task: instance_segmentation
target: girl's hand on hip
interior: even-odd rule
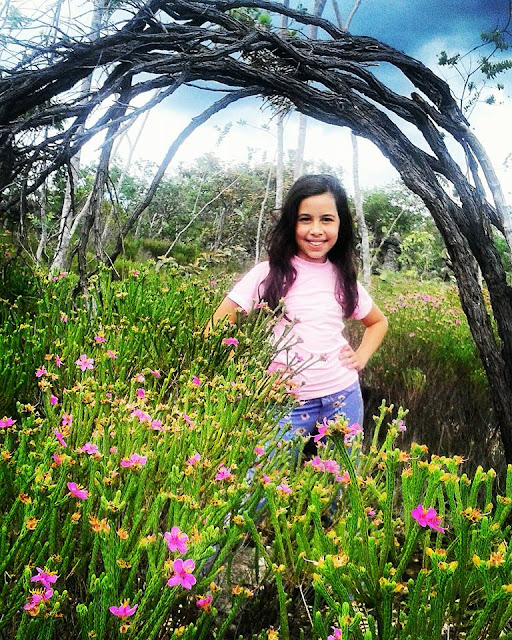
[[[347,343],[340,351],[338,356],[340,361],[342,365],[349,369],[355,369],[356,371],[360,371],[365,367],[366,363],[358,353],[352,349],[352,347]]]

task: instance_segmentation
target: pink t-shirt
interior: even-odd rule
[[[305,369],[294,376],[295,391],[301,400],[323,397],[345,389],[358,379],[357,371],[343,367],[338,357],[342,347],[348,343],[342,333],[344,328],[343,311],[335,296],[336,272],[331,262],[319,263],[310,262],[295,256],[292,263],[297,272],[296,280],[284,299],[286,315],[288,319],[282,318],[273,329],[277,348],[272,368]],[[245,311],[249,311],[260,301],[263,288],[262,284],[269,271],[269,263],[265,261],[258,264],[237,282],[227,296]],[[362,319],[370,312],[373,302],[365,288],[358,282],[359,301],[351,318]],[[290,325],[290,321],[295,321],[289,333],[282,338],[284,330]]]

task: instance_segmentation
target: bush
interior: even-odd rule
[[[135,269],[125,281],[114,282],[102,271],[91,281],[89,309],[73,308],[69,294],[74,276],[39,281],[42,295],[35,315],[3,303],[3,342],[13,351],[24,345],[17,371],[27,377],[22,392],[14,392],[18,411],[1,419],[0,493],[0,634],[19,639],[115,638],[119,633],[138,640],[221,638],[256,640],[300,638],[376,640],[441,639],[449,632],[468,639],[503,637],[512,617],[512,558],[508,520],[512,503],[512,467],[501,496],[494,485],[496,473],[478,468],[471,478],[461,472],[462,458],[429,457],[425,446],[399,446],[406,436],[407,412],[381,404],[372,439],[363,453],[343,420],[329,425],[329,444],[308,459],[300,440],[297,463],[287,447],[275,442],[275,422],[289,408],[290,398],[266,371],[272,349],[267,339],[272,319],[264,310],[245,317],[235,326],[219,326],[205,339],[204,328],[223,288],[171,267],[166,273]]]

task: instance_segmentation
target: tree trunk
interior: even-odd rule
[[[305,146],[307,129],[307,116],[301,112],[299,115],[299,127],[297,147],[296,151],[294,169],[294,180],[298,179],[302,174],[304,161]],[[314,11],[314,15],[320,17],[324,10],[327,0],[315,0]],[[318,28],[316,25],[311,25],[309,37],[313,40],[317,38]]]
[[[264,213],[268,199],[272,174],[272,164],[269,167],[267,178],[265,191],[260,208],[260,213],[259,211],[257,230],[255,246],[255,258],[254,263],[255,265],[259,262],[260,258],[260,254],[261,234],[263,223]]]
[[[370,285],[371,274],[370,261],[369,238],[368,230],[365,219],[362,205],[362,201],[359,180],[359,164],[358,143],[357,138],[351,130],[352,153],[353,165],[354,203],[358,230],[361,241],[361,256],[363,280],[366,285]]]

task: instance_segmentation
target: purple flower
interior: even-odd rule
[[[223,344],[233,346],[238,346],[239,343],[237,339],[233,337],[228,337],[230,338],[224,338],[222,341]]]
[[[348,426],[349,432],[345,434],[344,439],[345,444],[351,444],[356,436],[359,434],[363,434],[363,428],[357,423],[352,423],[349,427]]]
[[[79,358],[75,361],[75,364],[82,370],[80,371],[91,370],[93,369],[94,362],[93,358],[88,358],[85,354],[81,354]]]
[[[425,509],[421,503],[416,508],[411,511],[411,515],[417,522],[421,527],[428,527],[434,530],[444,533],[445,529],[440,526],[441,519],[433,508]]]
[[[231,478],[231,467],[227,468],[223,465],[221,465],[218,472],[215,477],[215,480],[219,481],[228,480]]]
[[[129,459],[125,459],[121,460],[121,466],[126,467],[135,467],[144,466],[147,461],[147,456],[141,456],[136,453],[132,453]]]
[[[8,417],[4,416],[0,421],[0,428],[7,428],[13,426],[16,422],[16,420],[14,420],[10,417]]]
[[[69,492],[75,497],[81,500],[85,500],[88,499],[89,495],[88,491],[76,483],[74,482],[68,482],[67,485]]]
[[[167,542],[169,550],[172,552],[178,552],[183,554],[187,552],[188,548],[187,542],[189,538],[188,538],[187,534],[183,533],[178,526],[173,526],[170,532],[165,532],[164,537]]]
[[[64,439],[64,434],[56,429],[54,428],[53,430],[54,434],[62,447],[67,447],[67,444],[65,440]]]
[[[200,454],[196,452],[194,455],[189,458],[186,462],[187,465],[192,466],[196,465],[200,460],[201,458]]]
[[[36,567],[38,574],[31,578],[31,582],[39,582],[47,589],[51,589],[51,585],[55,583],[59,576],[54,573],[56,572],[48,572],[38,567]]]
[[[324,416],[323,423],[323,424],[318,426],[318,434],[314,436],[314,441],[315,443],[325,437],[328,433],[329,424],[326,418]]]
[[[173,561],[173,574],[167,582],[167,585],[172,587],[179,585],[186,589],[191,589],[196,582],[196,578],[191,574],[195,568],[194,560],[188,559],[184,561],[180,558]]]
[[[128,600],[124,600],[119,607],[113,606],[109,607],[110,612],[115,616],[124,619],[129,617],[134,614],[138,606],[137,604],[130,608]]]
[[[99,450],[97,445],[90,442],[87,442],[86,444],[82,446],[81,451],[90,455],[94,455],[99,453]]]

